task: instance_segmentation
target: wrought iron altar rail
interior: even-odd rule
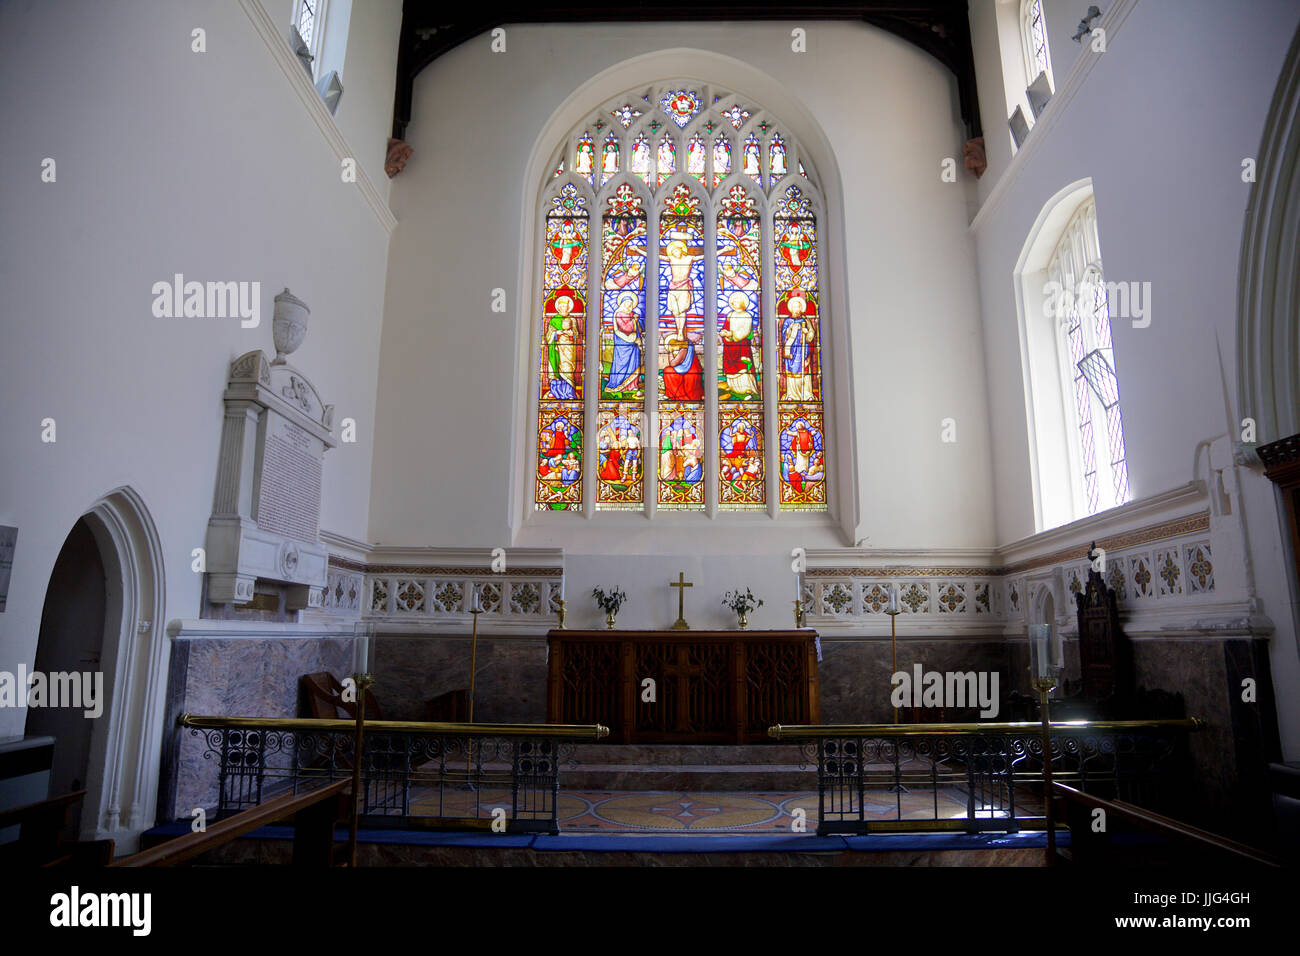
[[[366,721],[361,773],[361,824],[368,827],[431,827],[486,828],[504,817],[508,832],[558,832],[558,800],[561,764],[575,765],[574,743],[608,736],[608,729],[599,725],[472,724],[371,720]],[[356,724],[352,720],[255,718],[185,715],[178,722],[205,741],[204,759],[218,761],[218,818],[258,805],[268,797],[352,775]]]
[[[772,726],[768,736],[779,740],[800,741],[805,764],[816,764],[819,802],[818,834],[921,830],[1014,831],[1045,826],[1041,789],[1043,769],[1043,727],[1038,721],[967,723]],[[1098,795],[1144,805],[1159,805],[1169,769],[1186,734],[1204,727],[1203,720],[1193,719],[1053,722],[1050,726],[1052,780]]]

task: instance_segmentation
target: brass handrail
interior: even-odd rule
[[[382,720],[365,720],[365,727],[372,732],[388,732],[437,735],[483,737],[532,737],[586,739],[599,739],[609,735],[609,728],[602,725],[475,723],[454,723]],[[186,713],[178,718],[178,725],[195,728],[208,728],[355,732],[356,722],[350,719],[266,718],[202,715],[193,715]]]
[[[1001,733],[1041,733],[1042,723],[1038,721],[1017,722],[980,722],[913,724],[909,725],[879,724],[783,725],[769,726],[768,735],[774,739],[799,739],[829,737],[887,737],[932,736],[947,734],[967,735]],[[1182,719],[1090,721],[1052,721],[1049,726],[1053,732],[1121,732],[1154,729],[1180,729],[1194,732],[1206,727],[1206,721],[1193,717]]]

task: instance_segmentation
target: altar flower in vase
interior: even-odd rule
[[[722,604],[737,614],[739,628],[743,629],[747,627],[747,614],[764,604],[762,598],[755,598],[748,586],[743,593],[738,590],[734,592],[725,592]]]
[[[592,592],[597,604],[606,614],[606,621],[608,629],[614,629],[617,614],[621,606],[627,599],[627,595],[616,587],[607,593],[602,588],[594,588]]]

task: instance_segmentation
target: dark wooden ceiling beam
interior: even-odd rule
[[[436,0],[405,0],[400,40],[394,108],[393,138],[403,139],[412,114],[414,80],[425,67],[455,47],[500,25],[527,23],[700,22],[771,20],[863,22],[886,30],[932,55],[954,75],[958,86],[959,106],[969,139],[982,136],[966,0],[824,0],[791,8],[748,2],[681,4],[572,2],[556,5],[489,4],[461,9]]]

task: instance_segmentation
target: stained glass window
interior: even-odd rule
[[[701,356],[704,334],[704,222],[700,201],[684,183],[679,183],[665,200],[660,212],[659,269],[659,450],[658,507],[666,509],[699,510],[704,508],[704,389]]]
[[[718,377],[719,423],[719,507],[725,510],[762,510],[766,508],[766,487],[764,476],[763,432],[761,279],[762,271],[761,220],[754,200],[743,186],[735,185],[722,202],[716,225]]]
[[[707,148],[703,137],[698,133],[688,142],[687,153],[687,172],[698,180],[702,184],[706,184],[706,172]]]
[[[588,216],[586,202],[572,183],[566,183],[554,199],[545,221],[546,245],[540,347],[540,394],[538,424],[538,457],[535,502],[539,510],[579,510],[582,500],[582,466],[583,400],[588,248]]]
[[[623,183],[616,188],[603,217],[601,290],[602,310],[600,341],[600,397],[597,420],[597,510],[641,510],[643,503],[642,427],[644,406],[644,350],[646,294],[647,222],[643,202],[630,185]]]
[[[619,154],[620,148],[617,136],[612,131],[605,142],[603,152],[601,184],[603,185],[611,178],[619,172]]]
[[[775,311],[781,351],[777,401],[780,450],[780,507],[784,510],[826,510],[826,455],[822,398],[820,348],[821,341],[816,220],[812,204],[798,186],[788,186],[778,202],[774,219],[775,247]]]
[[[536,304],[537,438],[534,506],[536,511],[670,513],[827,511],[827,444],[821,347],[823,323],[815,170],[794,140],[764,110],[708,85],[675,82],[629,92],[588,113],[552,157],[541,202],[543,275]],[[1088,394],[1114,392],[1113,357],[1089,346],[1076,367]],[[1099,330],[1104,302],[1080,317],[1089,330]],[[1097,404],[1091,420],[1110,425],[1109,409]],[[797,167],[799,187],[782,184]],[[588,433],[596,451],[582,455]]]
[[[715,189],[731,172],[731,143],[725,136],[720,135],[714,142],[713,153],[713,166],[714,172],[713,185]]]
[[[665,135],[660,142],[658,150],[658,185],[662,186],[676,171],[675,144],[670,135]]]

